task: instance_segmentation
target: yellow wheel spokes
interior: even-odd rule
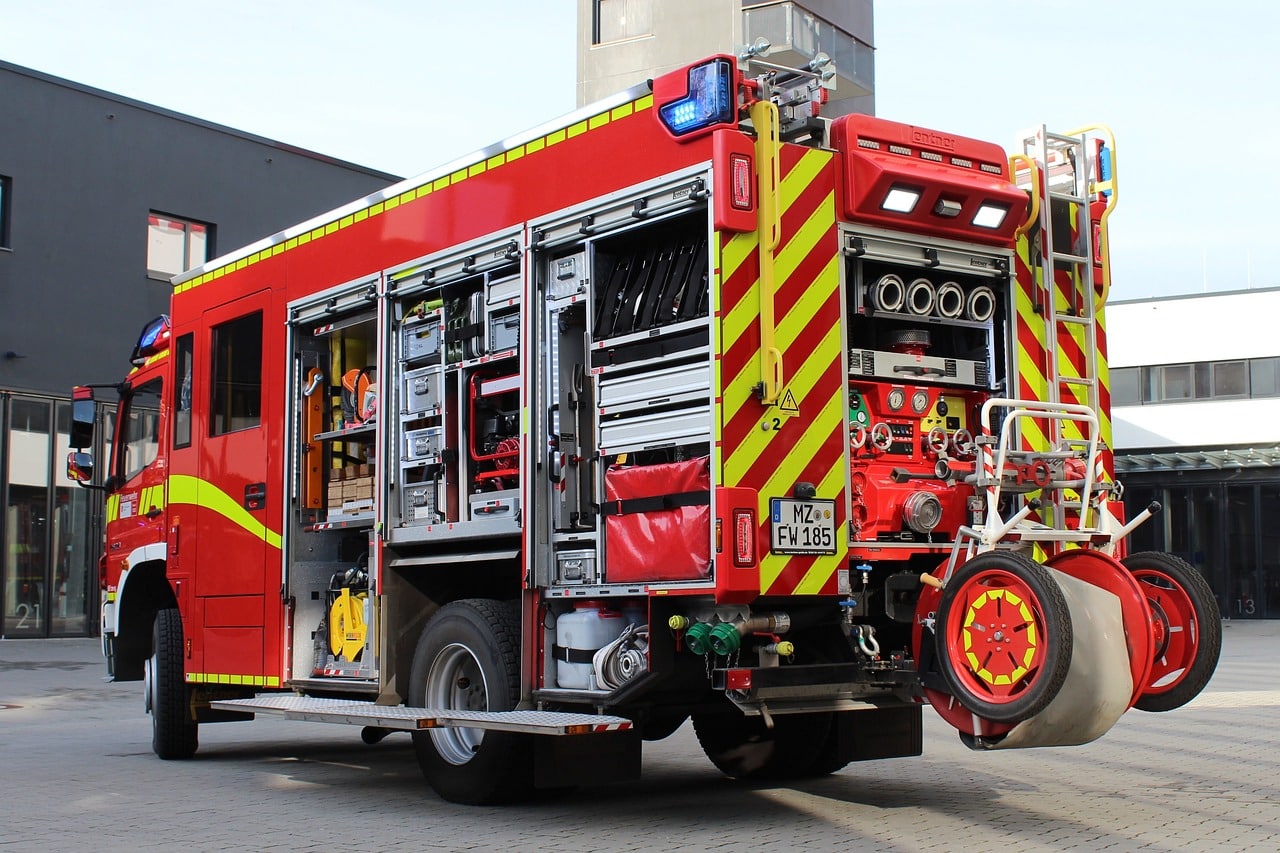
[[[1019,589],[1015,578],[1001,573],[1000,577],[984,576],[969,586],[959,638],[963,669],[969,673],[974,687],[996,699],[1020,692],[1024,678],[1039,664],[1040,636],[1029,590]]]

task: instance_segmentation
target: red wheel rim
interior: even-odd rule
[[[1041,672],[1046,656],[1045,621],[1041,602],[1026,582],[1011,572],[993,568],[978,573],[958,590],[950,612],[955,614],[941,653],[947,655],[958,679],[973,695],[993,704],[1006,704],[1020,697]]]
[[[1154,648],[1152,665],[1144,692],[1149,695],[1166,692],[1180,683],[1189,671],[1199,652],[1200,634],[1194,605],[1189,595],[1170,575],[1155,569],[1141,568],[1132,572],[1147,598],[1152,614]]]
[[[921,689],[925,698],[943,720],[959,731],[972,736],[993,738],[1007,733],[1014,727],[1014,723],[997,723],[975,715],[961,706],[954,697],[944,692],[926,687]],[[923,586],[917,604],[916,617],[912,632],[913,647],[918,661],[921,654],[924,620],[933,618],[936,613],[941,596],[940,590],[930,586]],[[945,561],[933,574],[940,579],[945,573]]]
[[[1112,593],[1119,599],[1126,636],[1126,644],[1134,687],[1130,707],[1146,692],[1155,647],[1152,634],[1153,617],[1144,588],[1127,568],[1113,558],[1100,552],[1086,549],[1072,549],[1053,556],[1046,562],[1047,566]]]

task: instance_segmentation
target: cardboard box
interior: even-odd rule
[[[345,515],[351,515],[369,513],[373,511],[373,502],[371,498],[369,499],[345,500],[342,505],[342,513]]]

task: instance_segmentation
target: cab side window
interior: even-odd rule
[[[159,446],[160,407],[162,380],[156,378],[134,389],[129,400],[121,437],[121,471],[125,481],[131,479],[157,458]]]
[[[214,436],[258,426],[261,422],[262,402],[262,312],[257,312],[213,327],[213,370],[210,421],[210,434]]]

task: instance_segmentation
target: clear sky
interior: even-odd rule
[[[876,0],[875,17],[877,112],[884,117],[1012,145],[1019,131],[1043,122],[1055,131],[1102,121],[1115,130],[1121,198],[1112,222],[1114,299],[1280,285],[1280,149],[1279,61],[1280,5],[1266,0],[1079,0],[1073,3],[1024,0]],[[416,174],[574,109],[576,3],[571,0],[366,0],[223,0],[200,4],[153,0],[0,0],[0,59],[360,164],[403,175]],[[0,116],[0,168],[3,164],[3,126],[21,116]]]

